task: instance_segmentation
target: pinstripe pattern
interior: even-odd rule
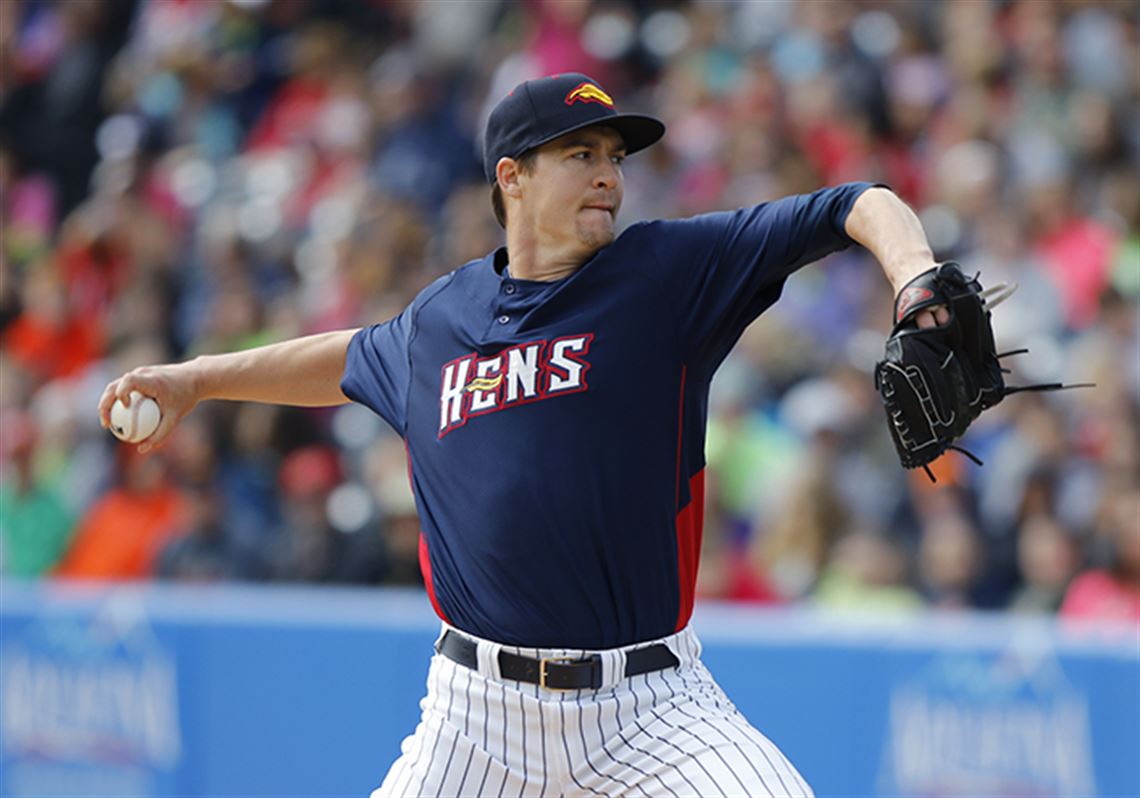
[[[481,640],[478,672],[438,655],[432,659],[420,724],[401,746],[401,754],[372,798],[425,796],[586,797],[629,796],[687,798],[696,796],[811,797],[811,789],[775,745],[749,724],[699,662],[700,644],[690,629],[663,639],[681,661],[680,667],[624,679],[624,651],[602,652],[604,684],[600,690],[554,691],[499,678],[494,661],[501,646]],[[527,656],[577,657],[587,652],[509,648]]]

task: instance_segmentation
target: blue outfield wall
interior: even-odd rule
[[[365,796],[379,781],[415,722],[437,623],[421,593],[379,590],[130,586],[109,588],[0,582],[0,796],[243,796]],[[966,615],[891,620],[701,605],[695,620],[709,667],[742,711],[792,758],[821,796],[1140,796],[1140,628],[1135,626],[1066,630],[1049,621]]]

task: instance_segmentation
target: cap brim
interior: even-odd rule
[[[666,129],[664,123],[653,117],[637,114],[622,114],[590,120],[561,130],[535,143],[530,149],[534,149],[569,133],[594,126],[605,126],[613,128],[622,136],[626,149],[626,154],[632,154],[650,146],[662,138]]]
[[[599,123],[616,129],[622,136],[626,146],[627,154],[632,154],[652,145],[662,138],[665,132],[665,127],[664,123],[653,117],[635,114],[621,114],[604,120]]]

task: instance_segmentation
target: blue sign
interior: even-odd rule
[[[146,586],[87,588],[0,582],[0,795],[7,796],[365,796],[379,784],[405,736],[415,729],[437,622],[421,593],[377,590]],[[1140,796],[1140,631],[1132,626],[1077,634],[1047,622],[976,616],[928,617],[902,622],[703,605],[693,621],[705,647],[704,661],[746,716],[788,754],[821,796]]]
[[[139,607],[110,600],[83,614],[50,611],[19,624],[6,617],[0,652],[0,728],[3,734],[4,794],[45,796],[95,794],[122,796],[150,796],[175,790],[184,755],[179,666],[173,651],[158,639]]]

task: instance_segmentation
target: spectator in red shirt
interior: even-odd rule
[[[1107,497],[1103,527],[1112,552],[1112,561],[1107,568],[1086,571],[1075,579],[1067,592],[1059,614],[1065,618],[1126,620],[1140,622],[1140,488],[1132,486]]]

